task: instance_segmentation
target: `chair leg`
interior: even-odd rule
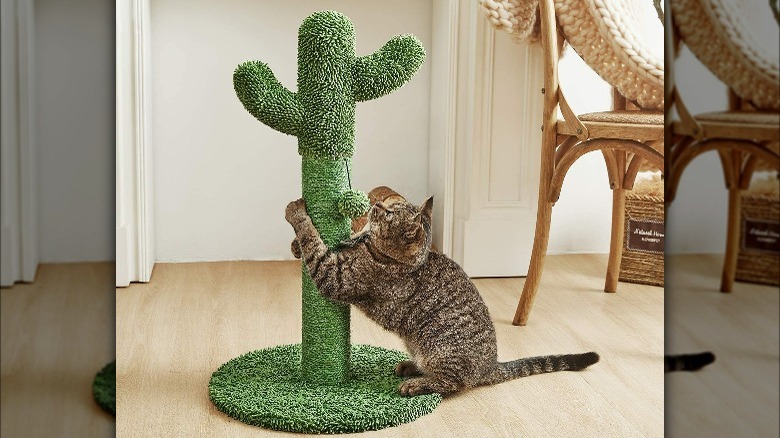
[[[740,239],[741,217],[741,190],[737,184],[733,184],[729,189],[728,218],[725,256],[720,289],[721,292],[731,292],[735,278]]]
[[[513,325],[525,326],[538,288],[539,282],[541,278],[548,245],[552,208],[553,204],[545,199],[539,201],[534,241],[532,251],[528,272],[523,289],[515,314],[513,321]]]
[[[624,219],[625,221],[625,189],[616,187],[613,192],[612,223],[611,231],[610,250],[607,270],[604,291],[612,293],[616,292],[618,281],[621,261],[625,230]]]

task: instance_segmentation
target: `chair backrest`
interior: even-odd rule
[[[708,69],[734,92],[739,99],[750,102],[757,108],[767,110],[780,110],[780,56],[778,55],[780,32],[768,2],[757,0],[670,0],[672,19],[675,30],[681,39],[691,51]],[[732,97],[730,107],[737,107],[741,105]]]
[[[586,64],[622,95],[642,108],[659,110],[664,107],[663,83],[664,79],[663,42],[662,27],[651,1],[627,0],[478,0],[490,22],[498,29],[508,32],[521,42],[533,42],[546,34],[554,40],[552,46],[542,45],[546,56],[552,56],[556,47],[560,50],[564,39],[582,58]],[[557,52],[555,57],[553,64],[557,66]],[[547,73],[556,73],[551,67]],[[536,15],[537,5],[541,15]]]
[[[640,2],[636,0],[540,0],[554,5],[558,24],[563,36],[572,48],[581,56],[585,63],[628,100],[645,109],[660,110],[664,107],[664,95],[663,28],[650,1]]]

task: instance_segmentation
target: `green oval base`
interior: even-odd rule
[[[112,361],[103,367],[96,375],[93,382],[93,397],[97,404],[105,411],[115,415],[116,374],[116,362]]]
[[[396,364],[408,358],[403,352],[367,345],[353,345],[351,352],[351,379],[340,386],[313,385],[300,379],[301,346],[296,344],[273,347],[248,353],[227,362],[214,372],[209,383],[210,398],[219,410],[231,417],[247,424],[280,431],[308,433],[348,433],[381,429],[412,421],[433,411],[442,399],[439,394],[403,398],[398,392],[398,386],[402,380],[392,375]]]

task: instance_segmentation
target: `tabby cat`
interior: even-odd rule
[[[704,353],[676,355],[665,355],[665,372],[680,371],[696,371],[713,362],[714,362],[715,358],[714,354],[710,352],[702,352]]]
[[[398,388],[404,397],[432,393],[451,394],[467,388],[494,384],[535,374],[567,370],[581,370],[598,361],[600,357],[595,352],[525,358],[503,363],[498,361],[495,330],[484,301],[464,271],[453,261],[441,254],[431,251],[431,220],[433,200],[429,198],[420,208],[406,201],[387,205],[379,201],[371,208],[367,228],[332,251],[324,244],[307,213],[303,199],[290,203],[286,210],[286,219],[294,229],[305,264],[320,293],[325,297],[354,305],[382,327],[401,336],[412,359],[400,362],[395,369],[395,375],[406,378]]]

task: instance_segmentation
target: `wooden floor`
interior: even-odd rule
[[[114,298],[114,263],[75,263],[71,264],[44,264],[39,267],[35,282],[0,289],[1,329],[2,349],[0,390],[2,405],[0,425],[2,437],[111,437],[114,432],[114,418],[101,410],[92,399],[92,381],[97,371],[114,358]]]
[[[733,293],[728,294],[718,293],[722,256],[667,256],[666,271],[666,344],[668,353],[683,353],[709,350],[715,353],[717,362],[696,373],[671,373],[667,376],[666,389],[667,437],[780,437],[778,414],[780,407],[779,379],[780,365],[778,323],[780,319],[780,296],[777,287],[735,282]]]
[[[563,437],[662,437],[664,422],[663,401],[663,288],[624,283],[616,295],[601,292],[607,257],[598,255],[550,256],[528,327],[513,327],[511,323],[523,278],[476,280],[497,327],[500,360],[541,354],[598,351],[603,360],[587,371],[554,373],[522,379],[487,388],[480,388],[446,399],[434,412],[411,423],[365,435],[380,437]],[[223,363],[250,350],[300,341],[300,268],[297,262],[224,262],[156,265],[151,282],[117,290],[117,437],[175,436],[254,437],[281,435],[234,421],[215,409],[208,399],[207,385],[212,372]],[[400,349],[403,343],[353,310],[352,341]]]

